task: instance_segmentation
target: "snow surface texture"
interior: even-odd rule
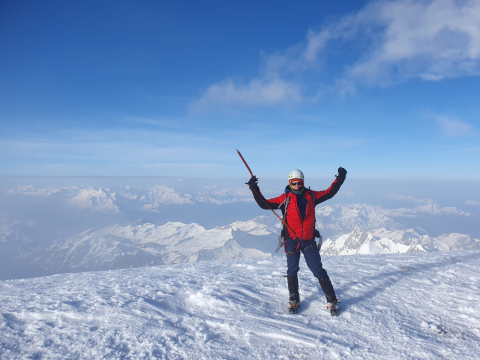
[[[77,359],[150,359],[372,359],[478,359],[480,349],[480,251],[448,253],[443,252],[394,255],[325,257],[323,261],[341,300],[339,318],[331,317],[317,281],[311,274],[302,259],[299,275],[301,306],[297,315],[287,314],[287,286],[283,276],[286,265],[284,257],[214,261],[112,271],[57,275],[42,278],[0,281],[0,358],[5,359]]]

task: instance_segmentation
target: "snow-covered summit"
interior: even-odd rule
[[[172,188],[164,186],[155,186],[150,188],[146,194],[140,197],[139,201],[146,203],[143,207],[144,210],[152,210],[157,208],[162,205],[169,204],[193,204],[193,202],[190,198],[181,196]]]
[[[88,189],[83,189],[74,197],[68,200],[68,203],[72,205],[81,209],[89,209],[95,212],[119,212],[119,207],[115,204],[116,198],[116,194],[111,192],[107,189],[103,190],[101,189],[90,188],[86,188]]]
[[[66,358],[97,359],[101,358],[126,359],[292,359],[477,359],[480,352],[480,251],[469,252],[337,257],[324,257],[323,262],[341,299],[339,318],[331,317],[326,309],[326,302],[317,282],[302,260],[299,275],[299,287],[302,300],[298,315],[287,314],[288,291],[284,275],[286,267],[283,257],[214,261],[112,271],[60,275],[31,279],[0,281],[0,359],[62,359]]]
[[[244,231],[253,235],[269,235],[273,233],[278,233],[281,231],[282,225],[275,216],[259,216],[249,221],[239,221],[232,223],[229,227],[243,231]]]

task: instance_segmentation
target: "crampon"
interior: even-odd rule
[[[340,299],[337,299],[336,302],[332,303],[327,303],[327,308],[330,312],[331,316],[338,316],[339,314],[339,308],[338,304],[340,301]]]
[[[288,305],[289,313],[292,314],[296,314],[300,304],[299,302],[295,302],[291,301],[290,303],[289,301],[289,307]]]

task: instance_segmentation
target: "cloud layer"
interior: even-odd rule
[[[384,197],[387,199],[397,201],[412,203],[417,204],[432,204],[435,202],[431,199],[421,199],[411,196],[402,195],[398,194],[389,194]]]

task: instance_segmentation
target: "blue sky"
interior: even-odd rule
[[[307,177],[333,177],[339,165],[347,168],[350,177],[361,178],[480,180],[480,1],[437,1],[344,2],[338,4],[316,1],[293,3],[289,1],[179,1],[170,3],[154,1],[0,1],[0,175],[155,175],[232,177],[249,175],[234,150],[239,148],[258,177],[286,177],[293,168],[303,169]]]

